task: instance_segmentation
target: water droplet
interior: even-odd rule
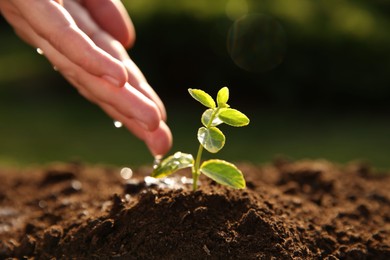
[[[146,185],[149,186],[153,185],[157,185],[159,181],[158,180],[158,179],[148,176],[147,175],[144,179]]]
[[[126,194],[125,197],[125,201],[128,202],[131,200],[131,195],[130,194]]]
[[[73,180],[71,183],[71,187],[75,190],[77,191],[81,190],[82,186],[82,183],[81,182],[77,180]]]
[[[173,157],[176,159],[179,159],[180,158],[182,153],[180,152],[176,152]]]
[[[184,176],[182,177],[181,178],[181,183],[185,185],[188,184],[193,184],[193,179],[192,178],[188,178]]]
[[[173,163],[175,166],[179,166],[180,164],[180,162],[178,161],[173,161]]]
[[[130,179],[133,175],[133,172],[131,168],[126,167],[122,169],[121,168],[120,174],[122,178],[126,180]]]
[[[156,169],[160,163],[162,158],[162,156],[160,155],[158,155],[154,157],[153,165],[153,169]]]
[[[56,71],[58,71],[58,68],[55,66],[53,66],[53,70]]]
[[[121,128],[123,126],[122,122],[118,121],[114,121],[114,126],[117,128]]]
[[[169,187],[173,187],[175,185],[176,181],[172,178],[165,178],[160,181]]]
[[[44,55],[44,53],[42,49],[38,48],[36,50],[38,54],[43,55]]]

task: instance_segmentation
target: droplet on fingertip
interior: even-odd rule
[[[44,53],[42,49],[38,48],[36,50],[38,54],[43,55],[44,55]]]
[[[56,71],[58,71],[58,68],[55,66],[53,66],[53,70]]]
[[[130,179],[133,175],[133,172],[131,168],[125,167],[126,168],[122,168],[120,172],[121,177],[126,180]]]
[[[114,121],[114,126],[117,128],[121,128],[123,126],[122,122],[118,121]]]

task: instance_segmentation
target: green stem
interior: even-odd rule
[[[194,166],[192,171],[193,183],[193,191],[196,191],[198,186],[197,184],[200,173],[199,171],[200,167],[201,158],[203,150],[204,149],[203,144],[200,144],[198,150],[197,156],[196,157]],[[206,127],[207,129],[210,128],[211,124],[213,121],[219,110],[219,108],[217,108],[212,114],[208,123]]]
[[[200,173],[199,171],[201,158],[203,150],[203,147],[200,143],[198,150],[197,156],[195,161],[195,165],[194,166],[192,176],[193,174],[193,191],[196,191],[197,187],[197,184]]]

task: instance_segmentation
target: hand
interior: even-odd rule
[[[129,57],[125,48],[131,47],[135,39],[135,33],[133,25],[125,9],[119,0],[57,0],[0,0],[0,11],[19,36],[31,45],[42,50],[46,57],[57,69],[84,97],[100,106],[112,118],[121,122],[135,135],[144,141],[153,155],[163,155],[170,149],[172,141],[171,132],[165,123],[166,115],[164,105],[157,95],[147,82],[142,73]]]

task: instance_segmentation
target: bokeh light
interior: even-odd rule
[[[228,33],[228,41],[227,46],[230,56],[237,66],[245,70],[253,72],[263,72],[271,70],[280,64],[284,58],[286,50],[286,37],[284,29],[278,21],[270,16],[263,14],[248,14],[235,21]]]

